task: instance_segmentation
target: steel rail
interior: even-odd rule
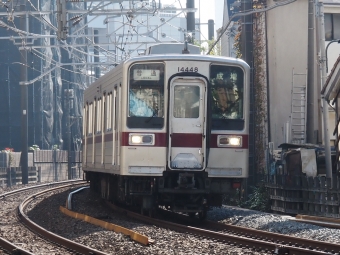
[[[37,185],[32,186],[14,190],[12,191],[1,194],[0,197],[3,199],[13,196],[21,192],[23,192],[40,188],[45,187],[63,184],[68,183],[72,183],[69,185],[82,184],[85,182],[81,180],[68,180],[66,181],[56,182]],[[0,246],[3,250],[8,252],[10,254],[30,255],[34,254],[30,252],[19,247],[5,239],[1,237],[0,238]]]
[[[3,250],[8,252],[8,254],[12,254],[27,255],[34,255],[34,254],[27,251],[19,247],[8,241],[7,240],[0,237],[0,246]]]
[[[74,185],[78,184],[85,183],[85,181],[78,179],[74,180],[70,180],[58,182],[54,182],[43,184],[31,186],[19,189],[18,189],[1,194],[0,193],[0,198],[4,198],[15,195],[16,194],[25,191],[27,191],[40,188],[42,187],[53,186],[68,183],[73,183]]]
[[[293,245],[297,247],[304,247],[312,250],[335,251],[340,252],[340,245],[322,241],[306,239],[282,234],[249,228],[245,227],[226,224],[218,222],[208,221],[198,222],[184,215],[179,215],[177,214],[182,221],[188,222],[188,220],[192,220],[189,222],[204,228],[212,229],[220,231],[227,231],[237,235],[249,236],[248,237],[274,241],[283,245],[287,245],[291,246]],[[174,213],[162,210],[162,213],[165,213],[169,218]],[[292,221],[296,221],[293,217]]]
[[[30,229],[34,232],[38,234],[48,240],[55,243],[74,251],[79,254],[86,254],[107,255],[107,253],[102,252],[84,245],[80,244],[65,238],[55,234],[41,227],[32,221],[27,216],[24,211],[27,205],[34,199],[47,193],[58,189],[65,188],[69,187],[75,184],[66,185],[57,187],[40,192],[30,196],[21,203],[18,208],[18,215],[21,221]]]
[[[334,254],[334,252],[328,252],[329,248],[328,245],[327,251],[315,250],[316,248],[314,245],[308,248],[299,247],[294,247],[295,243],[288,245],[283,241],[278,238],[278,234],[262,231],[263,232],[268,233],[268,237],[264,238],[261,236],[250,237],[250,234],[246,233],[252,231],[252,229],[242,228],[242,233],[246,230],[245,235],[241,236],[240,231],[234,231],[234,233],[222,233],[196,227],[174,223],[144,216],[116,206],[110,203],[106,202],[109,207],[114,210],[121,212],[128,216],[147,223],[150,224],[159,226],[159,227],[171,229],[179,232],[188,233],[226,242],[226,243],[231,245],[240,246],[250,249],[261,251],[273,252],[274,254],[307,255],[311,255],[316,254],[320,255],[327,254]],[[272,234],[274,234],[276,238],[273,238]],[[280,235],[283,236],[289,238],[289,236]],[[238,227],[232,226],[236,229]]]
[[[216,229],[220,231],[229,231],[229,232],[253,237],[254,238],[260,237],[262,239],[272,240],[276,240],[276,242],[280,242],[282,244],[289,245],[293,245],[297,247],[305,247],[309,249],[316,250],[331,251],[335,251],[340,252],[340,245],[321,241],[306,239],[285,235],[277,233],[270,232],[254,229],[215,222],[209,221],[205,221],[207,222],[202,222],[202,227]]]
[[[321,216],[303,215],[298,214],[291,220],[298,222],[299,222],[316,225],[330,228],[339,229],[340,229],[340,219],[338,218],[329,218]]]

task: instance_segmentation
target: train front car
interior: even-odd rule
[[[172,210],[186,212],[192,215],[198,211],[201,218],[205,216],[208,206],[221,206],[223,194],[233,194],[236,187],[241,188],[243,178],[248,177],[248,85],[248,68],[242,61],[220,58],[215,58],[204,56],[197,56],[196,58],[184,60],[172,61],[167,62],[167,82],[168,100],[167,104],[168,112],[167,135],[168,140],[167,147],[167,169],[163,177],[159,179],[158,192],[162,202],[167,204]]]
[[[209,207],[222,205],[222,195],[234,193],[236,188],[242,189],[242,182],[248,175],[248,164],[249,66],[242,60],[227,58],[187,54],[151,55],[130,59],[120,66],[121,81],[113,82],[108,78],[100,79],[103,83],[118,84],[114,89],[114,103],[108,101],[101,106],[105,120],[112,121],[112,134],[102,134],[102,138],[92,139],[84,154],[96,152],[94,144],[98,143],[102,161],[111,153],[110,165],[101,169],[85,162],[84,169],[87,179],[108,199],[140,206],[142,210],[151,212],[156,206],[164,206],[174,211],[187,213],[192,216],[198,213],[200,217],[204,218]],[[109,94],[111,89],[108,84],[105,89]],[[98,87],[98,83],[92,88],[93,92]],[[93,93],[84,93],[94,98]],[[95,159],[84,156],[84,160]],[[112,116],[105,118],[105,113]],[[111,74],[112,78],[119,76]],[[112,108],[105,111],[106,107]]]

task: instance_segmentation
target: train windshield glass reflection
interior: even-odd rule
[[[238,67],[215,65],[211,65],[210,70],[210,77],[212,101],[211,107],[212,113],[212,128],[219,130],[242,130],[244,127],[244,113],[243,109],[244,101],[243,94],[244,96],[244,74],[242,69]]]
[[[150,64],[135,64],[130,69],[129,91],[128,114],[128,119],[127,123],[129,128],[162,128],[164,123],[164,64],[160,63],[154,63]]]

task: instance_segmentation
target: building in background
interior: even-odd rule
[[[22,70],[22,57],[18,47],[23,45],[22,40],[18,38],[18,34],[12,30],[2,26],[0,30],[0,51],[1,55],[0,64],[0,150],[6,148],[14,148],[15,151],[20,151],[21,145],[21,141],[20,137],[21,131],[21,89],[18,83],[25,79],[29,80],[33,79],[41,74],[42,64],[42,59],[33,52],[27,52],[27,59],[25,64],[27,65],[27,77],[23,77]],[[28,102],[29,106],[28,117],[28,131],[30,135],[28,138],[30,144],[41,143],[46,138],[42,134],[51,128],[46,125],[44,113],[41,109],[44,104],[44,92],[42,89],[42,82],[38,82],[28,88]],[[42,28],[39,21],[33,19],[29,19],[27,24],[23,22],[20,16],[9,15],[3,21],[20,29],[25,25],[30,33],[41,34]],[[26,9],[33,10],[25,5],[26,1],[19,1],[13,8],[13,13]],[[36,46],[40,44],[40,39],[26,39],[26,46]],[[3,6],[1,11],[6,11]],[[9,39],[13,36],[12,40]]]
[[[5,5],[0,3],[0,10],[5,18],[1,19],[0,38],[1,59],[0,64],[0,150],[9,147],[17,151],[21,151],[21,92],[19,82],[26,82],[28,90],[28,146],[36,145],[43,149],[50,149],[55,148],[77,150],[81,149],[83,90],[100,76],[116,66],[120,61],[139,54],[149,46],[153,44],[165,42],[183,42],[187,31],[187,24],[184,11],[179,11],[171,7],[163,8],[160,1],[122,1],[116,0],[108,5],[98,2],[71,2],[64,0],[53,1],[45,0],[33,0],[28,2],[24,0],[19,0]],[[67,21],[65,27],[60,26],[61,14],[58,3],[63,3],[65,7],[64,13]],[[19,12],[22,7],[22,14],[27,16],[28,25],[22,28]],[[21,66],[27,66],[27,78],[21,77]],[[26,61],[22,60],[20,50],[22,46],[27,56]],[[64,27],[67,35],[64,40],[58,40],[56,35],[63,35]],[[95,4],[102,5],[98,11]],[[41,15],[40,11],[51,14]],[[20,35],[16,28],[23,31]]]
[[[233,6],[234,1],[226,0],[224,0],[223,11],[223,23],[221,24],[225,25],[217,29],[217,36],[221,36],[221,54],[222,56],[231,57],[236,57],[236,50],[234,46],[235,41],[235,37],[239,31],[239,24],[237,20],[238,19],[232,20],[228,30],[224,32],[222,30],[227,23],[229,22],[230,18],[234,13],[238,11],[238,9],[234,7]]]
[[[21,121],[22,117],[21,100],[21,86],[27,86],[28,92],[27,99],[28,103],[27,112],[28,126],[27,131],[28,135],[27,146],[37,145],[42,149],[67,148],[70,143],[73,150],[79,149],[81,133],[82,92],[85,87],[85,80],[81,70],[83,65],[87,61],[82,52],[86,52],[86,47],[79,47],[77,52],[72,52],[72,44],[79,44],[84,45],[84,35],[80,38],[70,38],[65,42],[71,46],[60,47],[64,43],[57,40],[54,27],[57,27],[56,15],[34,17],[28,13],[40,10],[44,12],[50,12],[57,9],[55,2],[46,0],[33,0],[29,2],[25,1],[12,2],[7,5],[1,5],[1,11],[8,14],[7,19],[1,19],[2,25],[0,29],[0,47],[2,51],[0,65],[0,102],[1,106],[0,113],[0,149],[8,147],[12,148],[16,151],[22,151],[21,132],[22,128]],[[84,10],[84,3],[69,3],[68,8],[72,10]],[[81,22],[70,29],[75,29],[85,23]],[[23,76],[23,70],[26,65],[27,77]],[[23,82],[28,85],[19,85],[19,82]],[[23,31],[19,35],[16,29]],[[21,17],[26,17],[24,23]]]

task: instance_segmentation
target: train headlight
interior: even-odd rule
[[[154,145],[155,140],[154,138],[154,134],[142,134],[132,133],[134,134],[129,134],[129,145]]]
[[[218,146],[221,147],[241,147],[242,145],[242,136],[226,135],[219,135],[218,138]]]

